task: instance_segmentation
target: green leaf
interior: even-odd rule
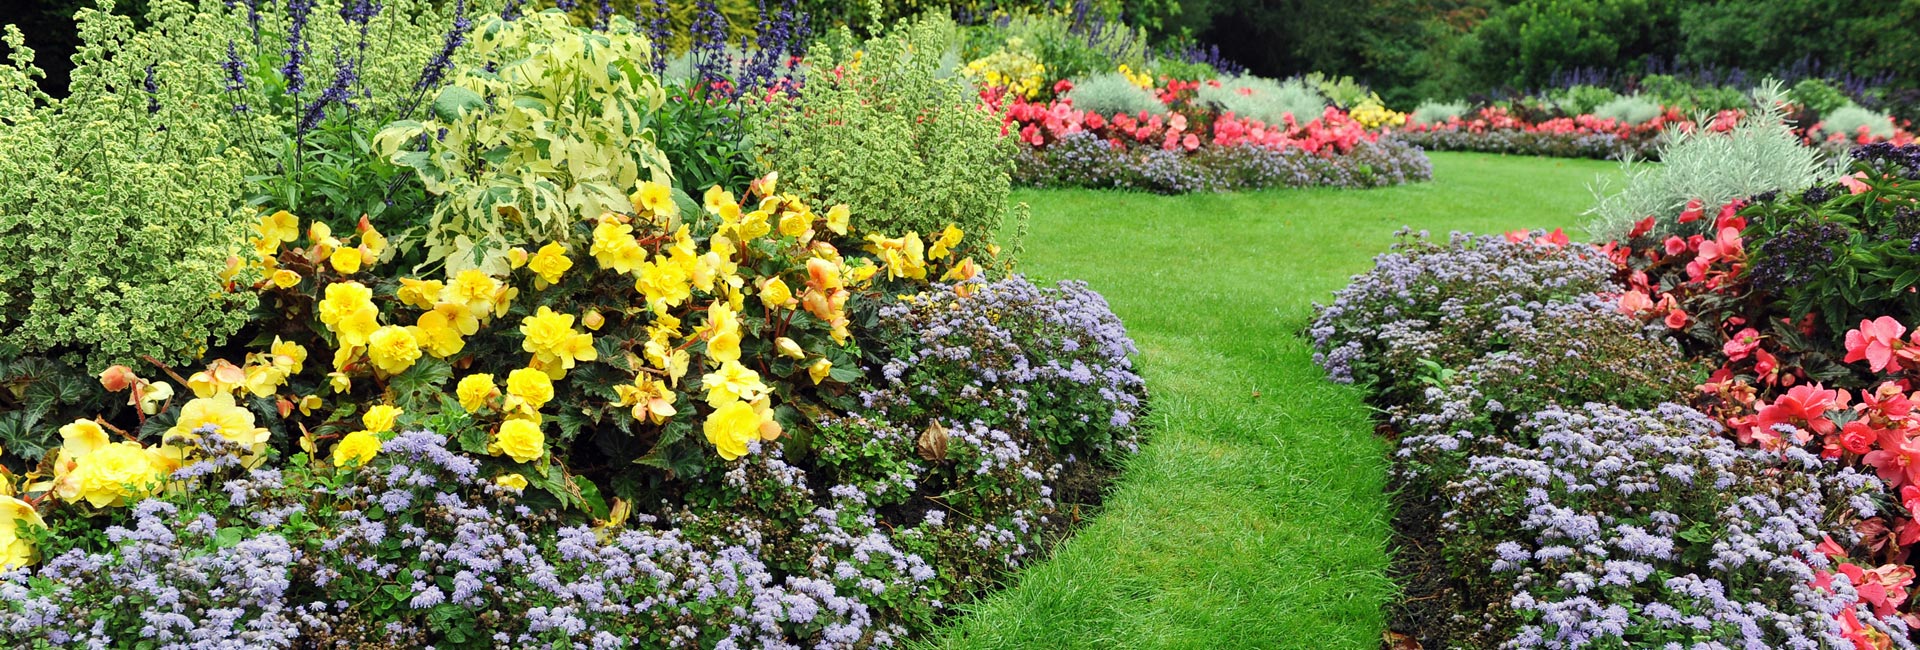
[[[605,520],[608,516],[609,508],[597,485],[583,476],[572,476],[572,482],[575,489],[581,498],[583,508],[592,518]]]
[[[445,122],[459,121],[467,112],[486,107],[486,101],[482,96],[466,88],[455,85],[450,85],[441,89],[433,102],[432,110],[436,117]]]
[[[240,543],[244,538],[247,529],[241,527],[224,527],[217,531],[214,539],[216,548],[230,548]]]

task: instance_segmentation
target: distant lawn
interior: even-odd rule
[[[1138,343],[1153,402],[1151,438],[1118,481],[1104,509],[1049,559],[1020,573],[1010,587],[977,603],[931,645],[958,648],[1377,648],[1383,623],[1381,607],[1396,590],[1386,576],[1390,507],[1384,487],[1387,446],[1375,437],[1360,391],[1326,382],[1300,333],[1313,308],[1389,246],[1402,224],[1436,233],[1566,227],[1574,234],[1591,199],[1585,187],[1599,174],[1616,172],[1615,163],[1438,152],[1432,183],[1368,191],[1310,190],[1172,197],[1105,191],[1022,191],[1015,198],[1033,207],[1032,229],[1022,267],[1034,279],[1084,279],[1108,298]]]

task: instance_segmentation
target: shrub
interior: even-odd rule
[[[1659,104],[1637,95],[1618,97],[1594,107],[1592,111],[1595,116],[1619,121],[1626,124],[1641,124],[1651,120],[1662,114],[1663,110]]]
[[[87,9],[78,16],[82,46],[74,61],[72,95],[51,101],[31,84],[40,73],[17,28],[6,28],[13,64],[0,70],[0,147],[9,153],[0,159],[0,254],[10,261],[0,269],[0,338],[31,352],[57,355],[88,369],[138,361],[145,354],[167,361],[187,360],[244,325],[252,297],[231,289],[227,258],[241,250],[249,213],[241,203],[244,179],[256,163],[244,146],[264,120],[234,113],[220,98],[218,68],[182,53],[225,46],[204,23],[217,19],[174,9],[151,30],[134,33],[127,18]],[[146,91],[146,79],[165,79]]]
[[[1864,134],[1881,139],[1894,137],[1896,130],[1891,117],[1863,108],[1856,104],[1849,103],[1826,114],[1818,131],[1824,136],[1843,136],[1850,139]]]
[[[1714,205],[1776,189],[1804,188],[1821,179],[1824,169],[1819,151],[1803,146],[1783,121],[1777,86],[1757,92],[1756,99],[1761,108],[1722,134],[1703,129],[1673,132],[1659,151],[1660,165],[1626,163],[1624,185],[1614,192],[1605,181],[1592,188],[1596,198],[1588,231],[1598,239],[1621,239],[1634,224],[1647,216],[1656,216],[1655,234],[1699,234],[1712,220],[1680,225],[1674,218],[1692,200]]]
[[[1116,69],[1121,64],[1137,69],[1145,66],[1148,40],[1144,31],[1120,21],[1075,7],[1073,11],[1020,11],[1015,13],[1005,27],[1005,41],[1017,38],[1036,53],[1048,72],[1058,78],[1078,78]]]
[[[479,68],[463,71],[433,101],[433,117],[422,121],[404,120],[387,126],[375,138],[377,148],[394,162],[415,169],[428,192],[440,196],[432,221],[419,233],[408,233],[425,246],[427,263],[445,262],[449,269],[483,268],[496,274],[506,269],[505,253],[511,246],[569,237],[572,224],[611,211],[633,211],[629,197],[644,179],[666,184],[672,175],[648,128],[665,95],[656,78],[640,64],[651,59],[650,44],[625,18],[617,18],[605,33],[572,26],[564,13],[553,10],[509,21],[494,17],[479,29],[475,55],[499,58],[498,70]]]
[[[1797,81],[1787,93],[1786,100],[1818,116],[1825,116],[1841,108],[1852,104],[1852,100],[1842,91],[1823,79],[1811,77]]]
[[[1317,118],[1328,105],[1327,100],[1305,82],[1297,79],[1280,82],[1249,75],[1241,75],[1229,79],[1206,83],[1199,87],[1197,97],[1199,101],[1219,107],[1220,111],[1233,113],[1243,118],[1254,119],[1272,125],[1287,124],[1286,116],[1291,116],[1296,123],[1305,123]]]
[[[1611,104],[1621,96],[1607,87],[1579,84],[1552,94],[1555,107],[1562,113],[1570,115],[1594,114],[1599,107]]]
[[[783,184],[822,204],[847,203],[864,231],[932,233],[952,223],[977,237],[995,238],[1005,213],[1015,142],[1002,136],[999,117],[979,108],[979,100],[961,79],[938,77],[939,59],[925,54],[944,52],[953,44],[955,26],[950,20],[931,16],[866,42],[856,62],[856,48],[847,34],[814,52],[816,70],[846,69],[845,76],[813,75],[794,99],[779,98],[754,116],[753,130],[761,140],[762,165],[781,171]]]
[[[1748,109],[1753,106],[1747,90],[1728,86],[1702,86],[1668,75],[1649,75],[1639,80],[1638,87],[1641,94],[1649,96],[1663,106],[1671,107],[1686,113],[1711,112]]]
[[[1150,115],[1167,115],[1169,110],[1152,91],[1136,85],[1124,75],[1117,73],[1106,73],[1073,81],[1074,86],[1066,95],[1076,109],[1089,111],[1105,116],[1120,114],[1139,115],[1143,113]]]
[[[1470,108],[1465,101],[1445,102],[1428,100],[1423,102],[1414,110],[1409,119],[1411,124],[1427,125],[1440,124],[1466,115]]]
[[[1742,212],[1752,224],[1743,234],[1751,241],[1747,276],[1754,289],[1779,299],[1780,314],[1817,314],[1824,328],[1816,333],[1828,351],[1840,351],[1842,334],[1860,322],[1890,314],[1920,313],[1920,295],[1913,292],[1920,283],[1920,257],[1920,211],[1913,206],[1920,193],[1912,181],[1920,175],[1920,147],[1880,144],[1857,149],[1848,181],[1854,186],[1820,185],[1801,192],[1776,193],[1770,201],[1759,201]]]
[[[1424,359],[1445,368],[1459,368],[1518,333],[1534,328],[1533,318],[1556,302],[1597,293],[1610,286],[1611,264],[1589,247],[1565,245],[1532,237],[1505,238],[1456,234],[1443,244],[1404,232],[1391,251],[1377,257],[1374,270],[1354,277],[1350,285],[1336,294],[1333,304],[1321,306],[1309,331],[1315,347],[1315,359],[1335,382],[1371,385],[1388,404],[1418,398],[1420,391],[1401,378],[1421,375]]]

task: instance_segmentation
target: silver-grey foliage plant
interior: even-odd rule
[[[1803,145],[1785,123],[1780,85],[1775,81],[1754,91],[1755,110],[1724,134],[1700,128],[1670,131],[1669,139],[1660,149],[1661,162],[1623,161],[1624,182],[1616,189],[1604,177],[1592,187],[1596,200],[1587,229],[1596,241],[1623,238],[1636,222],[1650,216],[1656,217],[1654,232],[1658,236],[1699,234],[1712,225],[1709,219],[1681,225],[1674,218],[1694,198],[1709,206],[1774,190],[1796,190],[1806,188],[1830,174],[1820,151]],[[1703,116],[1695,122],[1705,124],[1709,119]]]
[[[1136,116],[1143,112],[1152,115],[1166,115],[1169,109],[1152,92],[1137,85],[1116,71],[1074,80],[1074,88],[1066,94],[1072,100],[1074,108],[1094,112],[1106,117],[1122,113]]]

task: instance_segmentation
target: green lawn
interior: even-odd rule
[[[1309,190],[1169,197],[1107,191],[1023,191],[1015,197],[1033,206],[1032,229],[1022,269],[1037,279],[1084,279],[1109,299],[1141,348],[1139,362],[1151,390],[1154,410],[1149,441],[1117,482],[1105,508],[1048,560],[1020,573],[1009,587],[975,604],[931,644],[957,648],[1158,648],[1163,647],[1376,648],[1380,642],[1382,607],[1396,588],[1387,578],[1389,501],[1384,493],[1387,447],[1375,437],[1360,391],[1326,382],[1302,337],[1315,300],[1323,301],[1387,247],[1401,225],[1444,233],[1578,225],[1595,175],[1617,171],[1614,163],[1436,153],[1432,183],[1369,191]]]

